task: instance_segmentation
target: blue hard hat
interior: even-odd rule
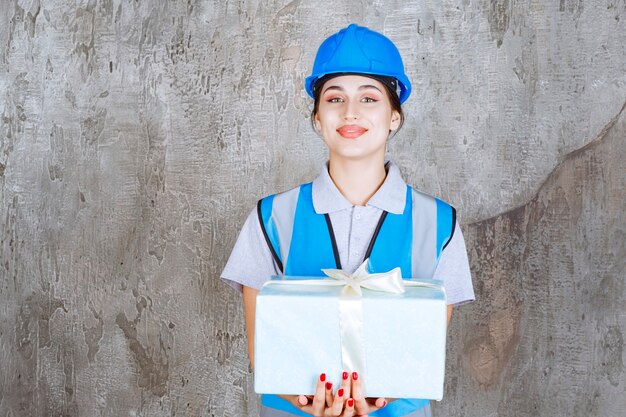
[[[314,87],[317,80],[325,75],[344,73],[385,76],[396,78],[400,89],[398,96],[402,104],[411,94],[411,84],[405,73],[402,59],[398,50],[391,40],[379,33],[355,24],[352,24],[327,38],[319,47],[315,60],[312,73],[305,81],[305,89],[310,96],[314,98]]]

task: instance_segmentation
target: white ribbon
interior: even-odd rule
[[[351,274],[339,269],[321,269],[331,279],[283,280],[271,280],[265,284],[297,285],[344,286],[339,301],[339,311],[343,369],[347,371],[354,371],[365,374],[365,355],[362,304],[362,288],[396,294],[405,293],[405,286],[439,288],[437,285],[423,282],[403,280],[400,267],[384,273],[368,274],[369,259],[367,259]]]

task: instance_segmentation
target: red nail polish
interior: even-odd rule
[[[358,378],[358,374],[357,372],[353,372],[352,374],[352,378],[353,380],[357,380]]]
[[[384,402],[381,408],[383,408],[387,405],[387,401],[384,401]]]
[[[320,376],[320,381],[324,382],[326,380],[326,376],[325,373],[322,373]]]
[[[337,395],[338,397],[342,397],[344,393],[344,389],[342,388],[338,390]]]
[[[342,376],[343,380],[347,380],[348,378],[348,372],[343,372]]]
[[[326,382],[325,388],[327,389],[325,390],[331,390],[332,388],[332,383],[330,382]]]
[[[353,399],[349,399],[347,403],[348,403],[348,407],[353,407],[354,405],[354,401]]]

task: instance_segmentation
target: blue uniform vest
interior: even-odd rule
[[[455,209],[443,201],[415,191],[407,185],[404,213],[396,214],[383,211],[364,257],[370,259],[369,265],[372,273],[385,272],[397,267],[401,268],[403,278],[432,278],[442,252],[450,241],[454,232],[456,217]],[[284,275],[299,276],[323,277],[322,268],[342,268],[329,214],[317,214],[313,206],[312,183],[308,183],[284,193],[268,196],[258,202],[257,211],[265,239],[277,265]],[[404,416],[425,406],[429,400],[417,399],[400,399],[390,403],[384,408],[368,415],[379,417],[393,417]],[[309,416],[278,396],[264,394],[261,401],[264,406],[301,416]]]

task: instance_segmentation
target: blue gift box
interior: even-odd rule
[[[363,289],[360,296],[346,296],[343,286],[317,284],[309,280],[323,281],[316,277],[283,277],[276,277],[262,288],[256,299],[255,348],[255,392],[266,394],[313,394],[320,374],[324,372],[335,387],[339,386],[343,370],[358,372],[365,386],[365,397],[441,399],[443,394],[446,330],[446,305],[445,292],[439,280],[405,280],[417,283],[405,287],[404,293],[396,294]],[[354,362],[359,369],[345,369],[346,341],[342,339],[347,321],[356,321],[361,328],[356,345],[360,358]],[[297,285],[284,285],[283,281],[295,281],[308,280]],[[349,317],[339,311],[348,304]]]

